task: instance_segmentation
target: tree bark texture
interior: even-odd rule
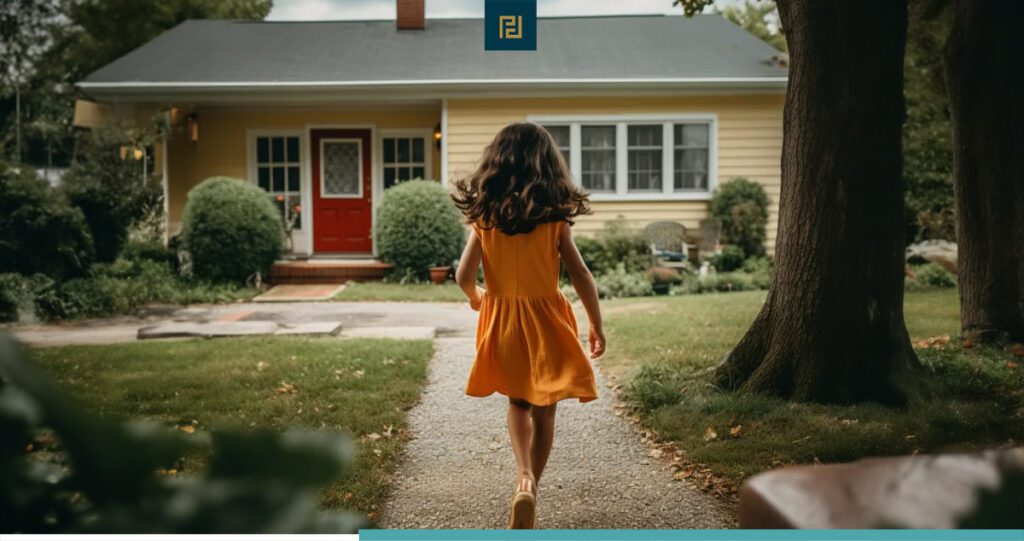
[[[991,342],[1005,340],[1024,341],[1024,0],[955,0],[951,30],[944,48],[944,65],[950,106],[954,163],[954,185],[958,243],[958,275],[961,306],[961,324],[964,337],[975,342]]]
[[[764,307],[739,343],[716,370],[716,380],[722,387],[777,395],[800,401],[843,402],[872,400],[899,405],[905,401],[897,376],[919,366],[905,326],[903,312],[904,253],[905,247],[903,183],[901,172],[901,129],[904,117],[903,62],[907,22],[906,0],[855,1],[781,0],[778,5],[790,52],[790,70],[785,104],[779,227],[773,280]]]

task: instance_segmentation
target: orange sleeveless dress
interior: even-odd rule
[[[496,392],[540,406],[550,405],[566,398],[578,398],[581,403],[597,399],[594,374],[579,339],[577,323],[570,304],[558,287],[560,264],[558,245],[560,228],[570,226],[566,221],[540,224],[528,234],[507,235],[496,228],[484,229],[474,225],[473,230],[481,241],[486,292],[481,302],[476,340],[477,353],[465,389],[467,396],[484,397]]]

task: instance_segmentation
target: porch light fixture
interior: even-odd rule
[[[190,113],[187,118],[187,130],[189,135],[189,139],[194,142],[199,140],[199,128],[197,116],[195,113]]]
[[[433,138],[437,149],[440,150],[441,146],[442,136],[441,125],[439,122],[435,127],[433,133]]]

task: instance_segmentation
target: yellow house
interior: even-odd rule
[[[787,78],[772,48],[717,15],[539,18],[536,52],[484,51],[482,19],[423,20],[422,1],[400,1],[397,21],[264,22],[187,21],[87,77],[78,86],[94,100],[107,105],[115,117],[143,122],[162,112],[174,128],[155,150],[156,165],[164,181],[168,234],[178,233],[187,192],[207,177],[222,175],[244,179],[266,190],[293,222],[292,258],[372,257],[375,253],[372,231],[375,206],[384,190],[405,179],[426,178],[449,182],[469,172],[496,131],[511,121],[532,120],[549,128],[566,156],[575,180],[592,194],[594,214],[579,221],[578,232],[598,231],[603,221],[621,216],[639,228],[653,221],[674,220],[695,231],[718,184],[738,175],[763,184],[771,200],[767,249],[773,249],[779,192],[783,100]]]

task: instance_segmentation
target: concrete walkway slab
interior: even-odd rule
[[[332,299],[334,296],[345,288],[345,284],[296,284],[294,285],[281,285],[275,286],[266,292],[252,299],[253,302],[281,302],[304,301],[326,301]]]
[[[138,329],[138,339],[148,339],[182,337],[194,336],[201,337],[251,336],[273,334],[278,330],[278,324],[271,322],[255,321],[251,322],[245,321],[236,321],[232,322],[215,322],[207,323],[175,322],[165,323]]]
[[[339,322],[315,322],[311,323],[303,323],[286,325],[278,329],[274,334],[277,335],[336,335],[342,330],[342,324]]]
[[[344,329],[341,334],[344,337],[375,338],[405,339],[409,340],[426,339],[433,339],[436,335],[436,328],[424,326],[377,326],[375,327],[353,327]]]

